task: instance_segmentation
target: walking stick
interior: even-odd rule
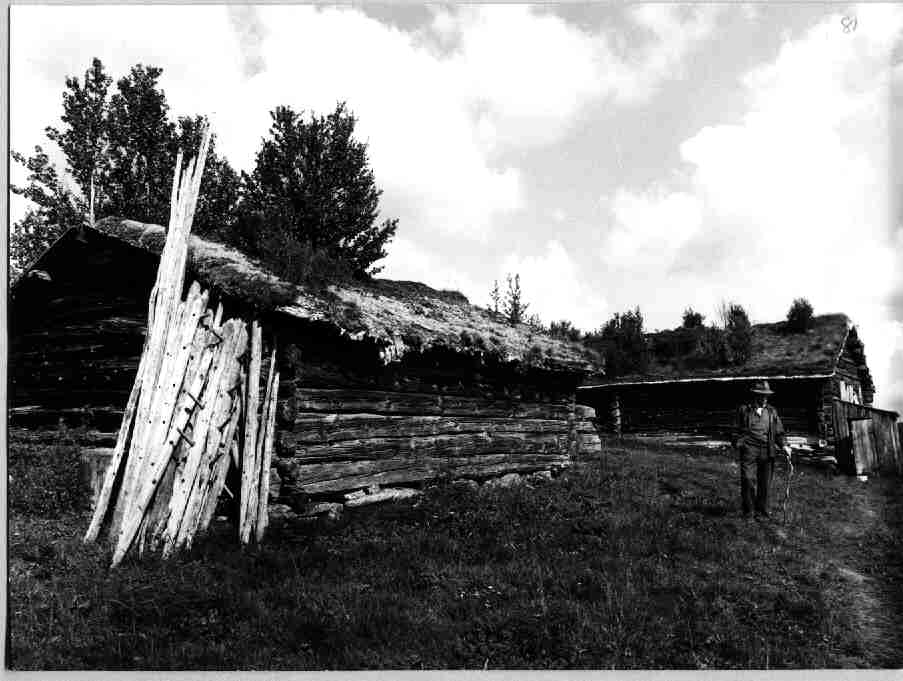
[[[783,522],[786,526],[788,519],[788,507],[790,499],[791,486],[791,482],[794,469],[792,462],[792,451],[785,451],[788,467],[786,488],[785,491],[785,495],[782,506],[783,516]]]

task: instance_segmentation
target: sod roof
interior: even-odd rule
[[[752,344],[750,358],[744,364],[715,367],[693,367],[684,365],[674,358],[653,357],[646,372],[620,376],[593,382],[593,385],[611,385],[767,378],[798,378],[827,376],[834,372],[851,327],[849,318],[844,314],[816,315],[812,328],[805,332],[788,332],[784,322],[756,324],[752,328]],[[671,331],[648,334],[649,345],[654,346]]]
[[[328,323],[355,339],[369,338],[380,344],[385,362],[398,360],[408,351],[442,348],[469,354],[483,354],[531,368],[582,373],[599,377],[603,370],[599,354],[579,344],[553,338],[524,324],[512,326],[486,309],[473,305],[459,292],[435,290],[421,283],[380,279],[346,282],[316,288],[291,283],[272,274],[263,264],[231,247],[192,235],[189,242],[189,268],[198,280],[223,294],[244,300],[265,311],[274,311],[301,319]],[[107,218],[95,224],[94,231],[116,238],[134,247],[159,255],[165,242],[164,227],[118,218]]]

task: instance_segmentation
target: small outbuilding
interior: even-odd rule
[[[743,364],[716,366],[695,364],[679,347],[688,333],[682,330],[653,333],[646,337],[653,356],[645,373],[611,377],[587,383],[578,390],[578,402],[595,408],[601,431],[642,435],[697,435],[726,441],[735,426],[737,405],[749,399],[749,388],[754,381],[767,380],[774,391],[771,401],[778,410],[792,443],[834,455],[842,469],[856,470],[850,419],[869,418],[875,455],[873,469],[900,471],[901,461],[897,413],[873,407],[875,389],[856,328],[845,314],[816,315],[811,328],[804,332],[790,332],[783,322],[753,325],[751,355]]]
[[[280,375],[274,474],[280,475],[282,494],[327,495],[367,488],[415,483],[439,477],[483,478],[507,473],[546,470],[566,466],[578,453],[599,451],[599,439],[590,423],[592,411],[575,405],[577,385],[597,382],[603,374],[600,356],[580,345],[552,338],[524,324],[513,326],[454,291],[438,291],[420,283],[374,279],[313,287],[290,284],[244,254],[218,243],[194,236],[190,237],[188,275],[209,288],[228,314],[261,319],[266,338],[275,339]],[[55,427],[60,421],[115,436],[134,379],[145,336],[149,298],[165,236],[163,227],[110,217],[93,226],[68,230],[12,287],[10,305],[9,407],[12,425],[33,428]]]

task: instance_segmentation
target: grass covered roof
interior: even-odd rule
[[[368,338],[380,344],[385,362],[399,360],[406,352],[441,348],[471,354],[483,354],[531,368],[601,375],[602,361],[598,354],[580,344],[553,338],[524,324],[512,326],[486,309],[473,305],[459,292],[434,290],[422,283],[381,279],[345,281],[319,288],[290,283],[274,275],[261,263],[231,247],[192,235],[189,242],[189,267],[196,278],[222,294],[243,300],[264,311],[274,311],[301,319],[328,323],[355,339]],[[94,230],[159,256],[165,242],[165,230],[162,226],[117,218],[107,218],[96,223]]]
[[[746,363],[716,367],[698,367],[681,361],[680,357],[652,356],[647,370],[641,374],[630,374],[596,382],[595,385],[621,385],[631,383],[647,383],[789,377],[798,378],[830,375],[835,369],[851,327],[849,318],[844,314],[827,314],[814,317],[812,328],[804,332],[790,332],[784,322],[753,324],[751,354]],[[647,334],[647,340],[650,347],[667,345],[668,337],[683,330],[675,330]]]

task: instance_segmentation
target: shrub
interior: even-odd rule
[[[643,373],[649,365],[649,350],[643,328],[644,319],[639,307],[634,310],[616,314],[600,329],[593,334],[588,334],[585,340],[586,345],[597,350],[604,356],[606,371],[611,376],[623,375],[635,372]]]
[[[510,273],[507,277],[507,288],[503,305],[503,313],[509,324],[513,326],[526,321],[526,314],[529,304],[523,301],[523,295],[520,284],[520,275],[516,273],[512,279]]]
[[[752,349],[752,329],[747,313],[741,305],[734,303],[723,303],[721,310],[721,315],[724,325],[725,339],[729,353],[729,361],[734,364],[743,364],[750,358]]]
[[[786,329],[792,333],[802,333],[813,327],[814,320],[813,307],[806,298],[797,298],[793,302],[787,314],[786,323]]]
[[[580,329],[575,327],[571,321],[567,320],[561,320],[557,322],[551,322],[548,330],[549,334],[553,337],[576,342],[580,340],[582,336]]]
[[[701,313],[694,311],[690,306],[683,312],[682,319],[682,327],[688,329],[699,328],[703,326],[705,317]]]
[[[11,510],[26,514],[48,517],[56,517],[68,512],[82,510],[90,506],[90,490],[80,473],[80,448],[73,432],[62,427],[50,442],[10,442],[8,455],[9,493],[9,506]]]
[[[314,246],[310,242],[298,240],[286,223],[275,218],[266,221],[262,213],[247,213],[240,216],[236,225],[236,231],[233,235],[232,245],[250,255],[264,261],[271,272],[282,279],[293,283],[320,289],[325,288],[328,284],[350,280],[353,275],[351,266],[337,249],[326,246]]]

